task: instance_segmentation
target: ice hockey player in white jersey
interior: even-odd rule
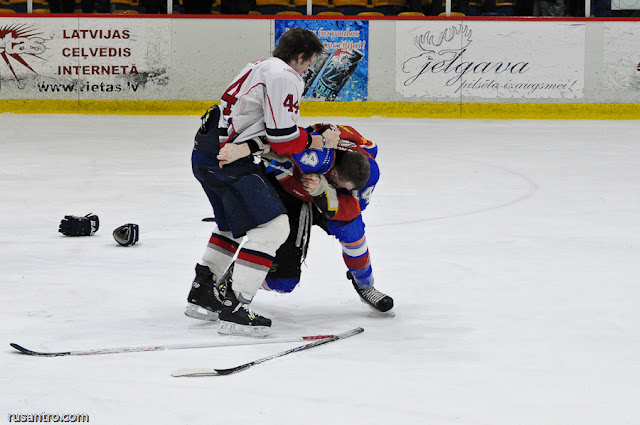
[[[216,224],[200,263],[196,265],[196,276],[188,297],[187,316],[212,319],[217,311],[221,322],[219,333],[264,337],[270,332],[271,320],[254,313],[249,309],[249,305],[263,281],[279,247],[287,238],[289,227],[285,208],[260,166],[254,163],[251,153],[273,151],[282,155],[298,153],[309,147],[337,147],[339,136],[338,130],[315,134],[297,126],[304,84],[301,76],[324,47],[315,34],[305,29],[295,28],[284,33],[270,58],[250,63],[242,70],[223,93],[219,107],[213,106],[203,117],[203,123],[196,136],[192,159],[192,168],[195,176],[201,184],[213,208]],[[237,257],[230,279],[221,278],[237,251]]]

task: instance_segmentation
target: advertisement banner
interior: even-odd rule
[[[611,10],[639,10],[640,8],[640,0],[611,0]]]
[[[534,22],[430,21],[398,21],[396,27],[396,56],[395,91],[405,97],[457,98],[462,97],[528,99],[553,98],[582,98],[584,89],[584,64],[585,24],[580,22]]]
[[[275,46],[286,31],[292,28],[299,27],[307,29],[315,33],[323,43],[327,50],[325,54],[319,55],[304,76],[305,84],[304,99],[308,100],[343,101],[366,101],[368,94],[368,21],[348,20],[333,21],[329,20],[275,20]]]
[[[604,26],[604,37],[603,48],[604,52],[603,61],[603,88],[607,90],[620,91],[628,91],[640,93],[640,48],[640,25],[636,22],[606,22]]]
[[[82,18],[16,19],[0,17],[0,98],[27,99],[97,99],[104,100],[162,98],[168,84],[171,49],[169,19],[137,20]]]

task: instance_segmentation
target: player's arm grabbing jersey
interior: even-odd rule
[[[364,209],[368,206],[375,186],[379,179],[379,168],[374,158],[368,157],[370,169],[370,175],[366,184],[362,189],[349,191],[331,186],[332,187],[320,196],[314,196],[313,201],[323,212],[328,219],[342,221],[350,221],[359,216]],[[322,157],[331,156],[332,150],[324,149],[319,151],[315,150],[311,152],[306,151],[301,154],[296,154],[292,155],[301,167],[303,173],[310,173],[314,172],[313,167],[305,166],[304,161],[310,161],[313,156],[318,156],[322,162]],[[330,169],[323,173],[327,179]]]
[[[372,142],[364,138],[350,126],[337,126],[341,133],[341,140],[338,149],[349,150],[356,150],[364,153],[369,161],[370,171],[369,179],[364,187],[359,190],[348,191],[343,189],[336,189],[327,194],[328,200],[316,200],[327,204],[321,208],[329,220],[350,221],[356,218],[368,206],[374,189],[379,179],[380,173],[375,157],[377,156],[377,146]],[[305,191],[299,180],[300,174],[323,174],[327,178],[329,173],[334,166],[336,152],[332,149],[307,149],[300,153],[291,155],[294,164],[279,163],[280,168],[290,168],[290,174],[276,169],[276,175],[284,189],[293,195],[306,201],[315,201],[312,197]],[[318,124],[306,129],[310,132],[315,131],[321,132],[329,126]]]
[[[279,154],[284,154],[301,152],[309,144],[310,136],[305,130],[298,127],[300,99],[304,88],[303,80],[299,74],[279,58],[272,57],[268,59],[250,63],[242,70],[225,91],[221,98],[220,108],[222,112],[220,118],[219,127],[227,129],[228,136],[238,143],[260,136],[265,136],[272,150]]]

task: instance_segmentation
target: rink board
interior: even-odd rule
[[[306,99],[302,112],[311,115],[375,116],[440,118],[578,118],[639,119],[636,105],[640,100],[640,57],[635,50],[640,41],[640,21],[631,19],[617,21],[585,19],[549,20],[512,18],[499,20],[426,18],[422,19],[373,19],[362,27],[369,31],[365,38],[367,51],[366,72],[353,73],[366,76],[358,101],[331,102],[324,99]],[[218,99],[235,75],[248,61],[268,57],[273,49],[275,20],[269,17],[246,19],[219,17],[121,17],[86,15],[56,17],[24,15],[8,16],[0,16],[0,112],[34,113],[147,114],[199,114]],[[326,31],[325,27],[340,28],[340,21],[316,18],[316,31],[331,34],[334,46],[349,38],[338,30]]]

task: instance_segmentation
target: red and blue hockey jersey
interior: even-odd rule
[[[340,140],[338,149],[359,151],[365,154],[369,160],[370,170],[369,179],[363,188],[359,190],[348,191],[343,189],[337,189],[338,205],[337,210],[331,220],[350,221],[359,216],[369,203],[371,196],[380,176],[379,168],[375,159],[378,149],[374,142],[366,139],[351,126],[336,126],[340,132]],[[277,163],[276,176],[284,189],[291,194],[305,201],[312,201],[311,197],[304,189],[299,179],[302,174],[323,174],[331,184],[329,173],[335,165],[335,156],[336,152],[332,149],[307,149],[300,153],[290,155],[293,163]],[[307,128],[307,131],[321,133],[331,126],[327,124],[317,124]],[[288,168],[292,173],[285,172],[282,168]]]

